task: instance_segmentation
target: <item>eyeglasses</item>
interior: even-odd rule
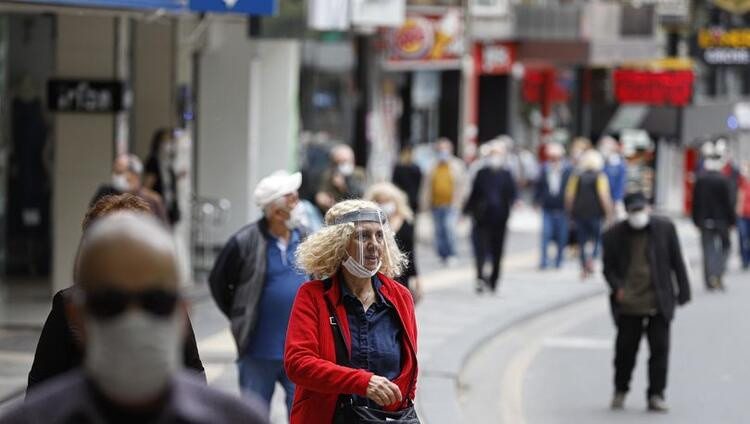
[[[127,309],[129,305],[136,304],[145,311],[157,317],[168,317],[174,312],[179,298],[176,292],[159,289],[154,289],[137,292],[132,292],[113,289],[104,289],[100,290],[95,290],[84,294],[83,297],[85,308],[95,317],[101,319],[108,319],[116,317],[120,315]]]

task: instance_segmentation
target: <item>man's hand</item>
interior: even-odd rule
[[[615,293],[615,299],[618,301],[616,302],[621,302],[624,300],[625,294],[624,288],[619,288]]]
[[[366,393],[366,397],[372,400],[381,406],[387,406],[399,402],[401,402],[402,398],[401,392],[398,386],[386,378],[374,374],[369,381]]]

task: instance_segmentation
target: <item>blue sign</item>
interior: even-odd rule
[[[184,9],[185,0],[24,0],[28,3],[53,4],[81,7],[101,7],[125,9],[163,9],[180,11]]]
[[[189,6],[192,11],[199,12],[208,12],[231,13],[255,15],[273,15],[276,11],[276,0],[189,0]]]

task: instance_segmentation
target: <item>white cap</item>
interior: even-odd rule
[[[296,191],[300,188],[302,179],[301,174],[298,172],[290,175],[287,171],[280,170],[262,179],[258,184],[254,192],[254,199],[257,205],[261,207],[265,207],[274,201],[280,198]]]

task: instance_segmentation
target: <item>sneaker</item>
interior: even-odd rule
[[[721,287],[721,282],[719,278],[720,277],[713,276],[709,277],[708,286],[709,290],[713,290],[718,289]]]
[[[624,392],[616,392],[612,400],[611,405],[611,409],[614,410],[620,410],[624,409],[624,404],[626,393]]]
[[[480,294],[484,292],[485,288],[485,283],[483,279],[477,279],[476,281],[475,290],[477,294]]]
[[[654,412],[667,412],[669,408],[668,407],[663,397],[656,395],[651,395],[648,400],[648,410]]]

